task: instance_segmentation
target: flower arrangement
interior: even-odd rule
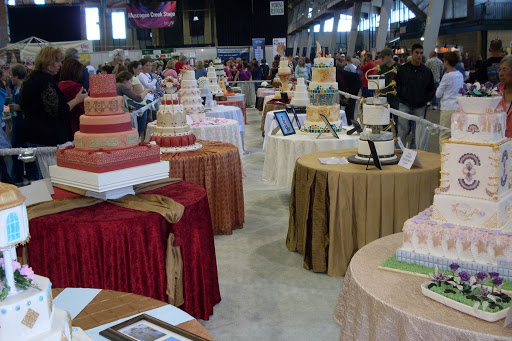
[[[479,272],[473,275],[465,271],[458,271],[460,266],[456,263],[452,263],[448,272],[444,273],[436,267],[434,273],[430,274],[430,284],[426,287],[431,291],[458,302],[473,307],[473,311],[481,310],[487,312],[498,312],[511,306],[511,297],[500,291],[504,279],[495,272]]]
[[[498,95],[497,87],[493,83],[489,82],[483,84],[476,82],[473,84],[469,83],[465,83],[462,88],[459,89],[459,94],[460,94],[466,97],[490,97]]]
[[[171,92],[173,92],[177,91],[180,87],[180,83],[178,79],[171,76],[167,76],[161,83],[161,87],[167,90],[175,90]]]
[[[38,289],[37,284],[33,281],[34,275],[32,268],[27,265],[22,265],[18,262],[13,260],[12,262],[12,266],[14,273],[14,280],[16,286],[24,290],[33,287]],[[5,271],[4,259],[0,257],[0,301],[5,300],[11,289],[7,283]]]

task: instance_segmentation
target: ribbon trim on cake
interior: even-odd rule
[[[131,122],[125,122],[121,123],[104,125],[94,125],[80,124],[80,132],[85,133],[92,133],[90,134],[99,133],[112,133],[128,131],[132,129],[132,127]]]

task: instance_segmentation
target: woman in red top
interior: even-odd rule
[[[500,82],[498,85],[500,91],[503,97],[500,103],[504,108],[507,113],[506,124],[506,137],[512,137],[512,55],[508,55],[502,59],[499,68],[499,78]]]
[[[60,81],[58,84],[59,89],[61,90],[68,102],[74,99],[82,88],[82,84],[78,83],[81,80],[83,67],[79,61],[73,58],[67,58],[62,64],[60,75]],[[69,118],[72,135],[73,136],[75,132],[79,131],[79,118],[84,112],[84,104],[82,101],[69,111]]]
[[[368,82],[366,72],[376,66],[375,62],[372,61],[372,56],[370,53],[366,53],[363,60],[363,65],[359,67],[362,72],[362,96],[366,98],[369,97],[373,97],[374,95],[374,90],[368,90]],[[373,71],[368,72],[368,75],[374,75],[378,72],[375,70],[371,70]]]

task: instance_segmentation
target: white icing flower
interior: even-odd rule
[[[481,88],[481,86],[479,82],[476,82],[474,83],[476,90],[480,90]]]

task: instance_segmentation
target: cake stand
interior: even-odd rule
[[[86,190],[85,196],[93,197],[104,200],[113,199],[117,199],[129,194],[134,194],[133,185],[164,179],[169,177],[169,161],[160,161],[160,162],[128,168],[102,173],[97,173],[56,166],[49,166],[52,183],[62,184]]]

